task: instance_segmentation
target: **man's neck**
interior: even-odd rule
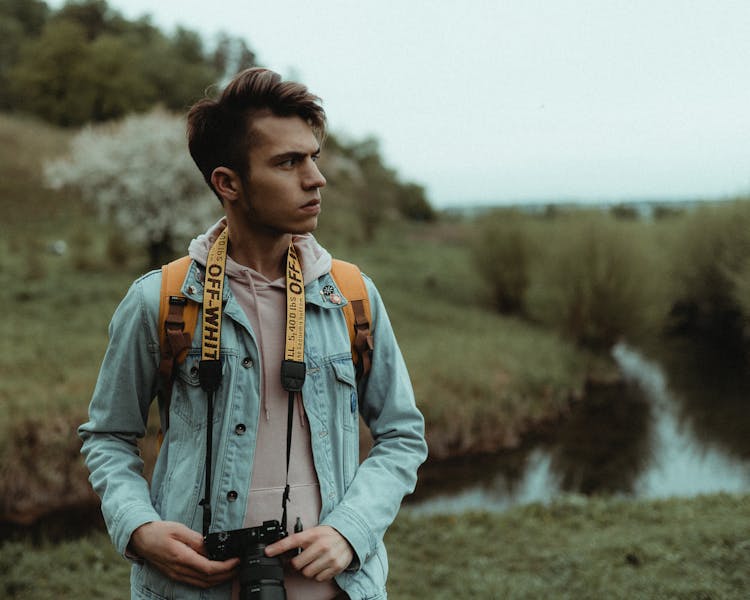
[[[285,258],[292,238],[291,234],[269,234],[264,232],[250,231],[239,228],[234,229],[230,226],[229,233],[229,254],[233,260],[239,264],[253,269],[272,281],[285,275]]]

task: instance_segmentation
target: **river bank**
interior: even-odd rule
[[[505,598],[512,599],[547,598],[584,600],[639,598],[720,598],[730,600],[746,598],[750,583],[750,496],[720,494],[687,499],[640,501],[569,496],[547,505],[534,504],[499,514],[474,512],[459,516],[417,517],[403,510],[385,537],[390,556],[389,597],[398,600],[473,598]],[[79,598],[85,581],[85,594],[103,600],[121,599],[128,587],[129,564],[116,554],[106,534],[97,532],[80,539],[59,543],[16,541],[0,545],[0,596],[11,599]]]
[[[420,515],[459,514],[470,510],[502,511],[521,504],[552,501],[566,494],[605,495],[641,499],[684,497],[723,492],[750,493],[750,441],[746,408],[750,382],[748,369],[714,353],[710,356],[691,354],[684,344],[663,345],[660,352],[650,355],[618,343],[612,353],[621,374],[617,383],[589,388],[583,401],[571,404],[569,412],[550,427],[537,429],[525,438],[519,448],[490,454],[427,463],[420,474],[420,485],[408,505]]]

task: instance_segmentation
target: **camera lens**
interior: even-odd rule
[[[286,600],[286,596],[283,581],[283,566],[280,557],[267,557],[264,552],[265,544],[258,544],[248,548],[246,553],[241,558],[239,578],[240,582],[240,600]]]

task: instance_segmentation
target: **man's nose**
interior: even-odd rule
[[[304,183],[305,189],[323,188],[327,183],[316,162],[310,159]]]

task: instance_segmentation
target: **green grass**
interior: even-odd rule
[[[423,518],[401,515],[387,535],[392,567],[390,583],[394,599],[443,598],[546,598],[565,599],[688,598],[746,599],[750,581],[750,497],[719,495],[689,499],[652,502],[609,499],[586,500],[576,497],[560,500],[549,506],[529,505],[502,515],[472,514]]]
[[[385,537],[390,556],[389,597],[395,600],[476,598],[487,599],[675,599],[745,599],[750,588],[750,496],[713,495],[690,499],[658,501],[564,498],[548,506],[534,505],[517,508],[503,514],[474,513],[458,516],[417,517],[403,511]],[[116,600],[127,596],[129,564],[115,553],[105,533],[96,533],[79,540],[34,546],[22,541],[0,545],[0,594],[3,598],[33,600],[91,597]]]

